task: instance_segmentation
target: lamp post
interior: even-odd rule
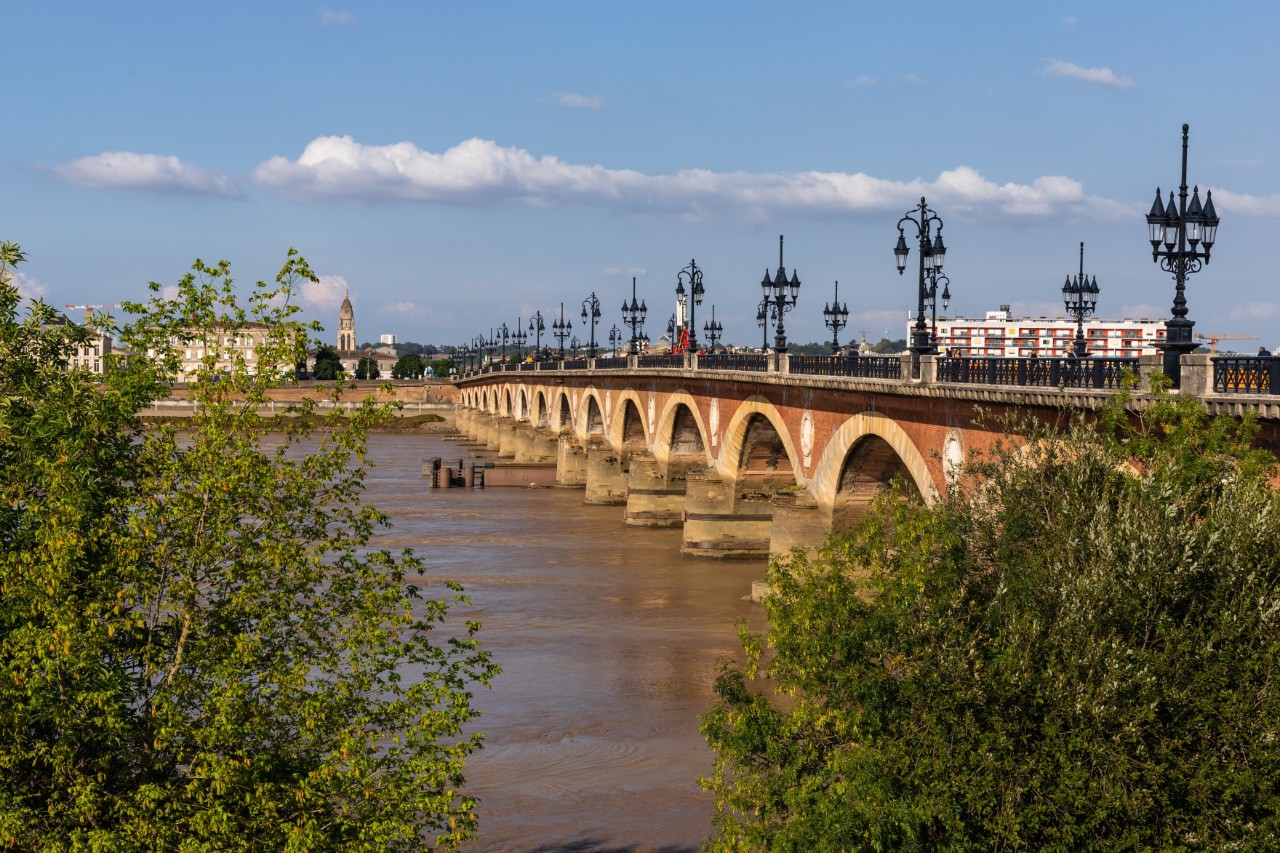
[[[574,357],[577,358],[579,352],[580,344],[579,339],[575,335],[570,342],[571,349]]]
[[[697,347],[696,339],[695,306],[701,305],[705,291],[703,284],[703,273],[697,265],[695,260],[691,260],[690,264],[678,273],[676,290],[677,302],[681,305],[687,305],[688,312],[686,321],[689,339],[687,349],[691,351],[696,351]],[[690,284],[687,293],[684,285],[686,281]]]
[[[535,334],[535,361],[541,359],[541,335],[546,329],[543,317],[539,309],[531,318],[528,331]]]
[[[594,336],[594,328],[601,317],[600,302],[593,291],[583,302],[581,316],[582,322],[590,325],[590,333],[588,347],[588,356],[594,359],[596,352],[596,342]]]
[[[1084,243],[1080,242],[1080,267],[1078,275],[1074,279],[1068,276],[1062,288],[1064,302],[1067,312],[1076,318],[1077,326],[1076,336],[1073,345],[1073,352],[1076,358],[1085,358],[1087,354],[1087,344],[1084,336],[1083,323],[1085,317],[1095,311],[1099,289],[1095,275],[1091,283],[1084,273]]]
[[[769,314],[775,322],[775,352],[784,353],[788,350],[784,326],[784,314],[795,306],[801,282],[798,278],[798,272],[794,270],[788,282],[783,261],[783,235],[779,237],[779,266],[775,278],[771,280],[767,269],[761,284],[764,295],[763,305],[769,306]]]
[[[563,360],[565,355],[565,340],[570,336],[572,327],[571,322],[565,318],[563,302],[560,302],[560,316],[558,320],[553,320],[552,324],[553,336],[557,338],[560,359]]]
[[[647,315],[647,307],[643,301],[637,302],[636,297],[636,277],[633,276],[632,297],[629,304],[624,298],[622,310],[624,324],[630,327],[631,333],[629,347],[630,354],[637,355],[640,350],[640,339],[643,334],[643,324]]]
[[[501,343],[502,363],[505,364],[507,360],[506,350],[510,335],[510,331],[505,322],[498,327],[498,339]]]
[[[832,344],[832,354],[839,353],[838,335],[839,331],[846,327],[849,313],[847,303],[842,305],[838,299],[838,280],[834,287],[834,295],[832,304],[824,306],[823,312],[825,325],[832,330],[833,335]]]
[[[894,250],[899,275],[904,273],[909,252],[904,233],[903,223],[910,222],[916,226],[919,245],[918,306],[909,349],[912,353],[917,367],[919,355],[935,352],[924,317],[926,299],[936,300],[937,276],[943,265],[946,250],[941,233],[943,222],[934,211],[927,207],[926,200],[923,196],[918,206],[905,214],[898,222],[899,238]],[[944,297],[949,300],[949,290]]]
[[[709,343],[709,352],[714,353],[716,345],[722,336],[723,328],[722,324],[715,320],[715,307],[713,304],[711,320],[704,324],[703,331]]]
[[[617,357],[619,348],[624,338],[624,334],[615,323],[609,332],[608,337],[613,356]]]
[[[941,273],[935,268],[932,272],[926,275],[926,296],[929,302],[931,315],[930,336],[931,349],[933,353],[938,353],[937,328],[936,321],[937,313],[938,289],[940,283],[942,287],[942,299],[944,311],[948,308],[951,297],[949,290],[949,279],[946,275]]]
[[[499,342],[495,338],[492,326],[489,337],[485,343],[488,361],[492,363],[493,357],[493,351],[497,346]]]
[[[515,329],[510,335],[515,345],[517,352],[517,361],[523,361],[523,348],[527,341],[527,334],[524,330],[522,322],[522,318],[518,317]]]
[[[768,295],[765,295],[758,307],[757,316],[757,324],[762,330],[762,353],[767,351],[768,345],[767,341],[770,300]]]
[[[1166,323],[1165,341],[1157,346],[1163,350],[1163,368],[1175,387],[1180,387],[1180,357],[1197,348],[1192,333],[1194,322],[1188,319],[1185,294],[1186,277],[1199,271],[1209,260],[1219,221],[1213,206],[1211,191],[1207,191],[1205,206],[1201,206],[1197,186],[1193,188],[1191,202],[1188,206],[1187,167],[1189,125],[1184,123],[1182,127],[1181,175],[1177,206],[1171,189],[1167,206],[1162,205],[1161,192],[1157,187],[1155,200],[1147,219],[1153,259],[1164,270],[1173,274],[1175,281],[1175,295],[1170,318]]]
[[[485,336],[482,334],[472,339],[472,346],[478,362],[481,367],[484,363],[484,358]]]

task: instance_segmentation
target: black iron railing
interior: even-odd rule
[[[538,364],[534,362],[521,362],[519,366],[519,371],[536,371],[538,368]]]
[[[1139,362],[1138,358],[1115,358],[1091,357],[1083,359],[1059,358],[943,357],[937,361],[937,381],[967,384],[1007,385],[1031,387],[1113,389],[1120,387],[1125,369],[1137,373]]]
[[[1280,359],[1269,356],[1220,356],[1212,359],[1213,369],[1213,390],[1218,393],[1255,394],[1280,394]]]
[[[628,359],[624,356],[619,357],[599,357],[595,359],[595,369],[624,369],[628,367]]]
[[[562,369],[567,370],[586,370],[589,366],[589,360],[584,358],[579,359],[567,359],[561,362]]]
[[[885,379],[897,380],[901,378],[901,360],[896,356],[875,355],[841,356],[824,356],[792,355],[789,359],[789,372],[793,374]]]
[[[661,353],[663,354],[645,354],[638,356],[638,367],[645,368],[670,368],[683,369],[685,365],[685,356],[680,354]]]
[[[725,370],[755,372],[766,372],[768,368],[768,358],[766,354],[750,353],[715,353],[697,355],[697,364],[699,369],[712,370]]]

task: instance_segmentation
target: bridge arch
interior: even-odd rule
[[[576,432],[581,440],[587,441],[594,437],[605,438],[605,423],[603,411],[598,392],[593,388],[585,389],[578,405],[580,417],[576,419]]]
[[[788,431],[781,413],[774,405],[759,397],[751,397],[744,401],[732,415],[725,428],[723,446],[717,467],[720,475],[738,483],[738,491],[753,490],[768,492],[780,486],[804,483],[804,476],[798,461],[800,457]]]
[[[649,448],[647,427],[642,416],[638,393],[631,389],[626,389],[619,394],[614,407],[609,430],[610,443],[612,447],[632,452],[645,451]]]
[[[831,436],[816,466],[810,489],[811,495],[820,505],[833,510],[851,503],[862,505],[872,499],[875,493],[887,487],[894,476],[900,475],[913,484],[924,502],[932,504],[939,499],[940,492],[929,471],[925,459],[908,434],[892,419],[873,412],[864,412],[849,418]]]
[[[651,447],[655,458],[670,471],[673,465],[686,468],[711,466],[712,460],[708,451],[707,429],[702,419],[700,410],[694,397],[682,389],[669,395],[655,427]]]

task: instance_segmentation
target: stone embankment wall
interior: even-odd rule
[[[458,400],[458,389],[448,381],[427,381],[415,380],[387,381],[373,380],[369,381],[347,381],[341,406],[354,405],[370,396],[381,402],[399,401],[404,404],[401,415],[413,415],[442,410],[451,410]],[[308,398],[324,401],[329,399],[332,388],[332,382],[309,382],[273,389],[268,393],[272,403],[265,410],[281,409]],[[187,386],[177,384],[169,397],[158,401],[141,414],[145,415],[180,416],[191,412]]]

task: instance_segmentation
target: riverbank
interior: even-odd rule
[[[449,434],[455,431],[452,421],[440,414],[429,413],[406,415],[388,419],[370,431],[387,434]],[[296,415],[281,414],[264,416],[268,429],[302,422],[306,422],[313,426],[322,426],[324,420],[330,415],[324,414]],[[145,411],[142,415],[142,420],[149,425],[176,425],[180,426],[189,420],[190,414],[153,414]]]

